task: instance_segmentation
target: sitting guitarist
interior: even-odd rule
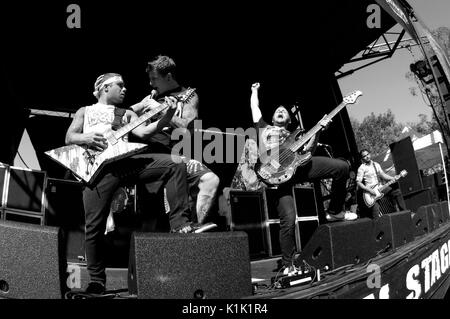
[[[358,169],[356,181],[360,191],[367,192],[375,196],[378,194],[371,188],[377,185],[381,185],[380,180],[387,181],[394,181],[395,178],[385,173],[379,163],[372,161],[370,153],[367,149],[363,149],[359,152],[362,163]],[[387,196],[392,205],[399,211],[405,210],[405,206],[402,195],[399,189],[394,189],[388,186],[383,193]],[[360,192],[359,196],[359,209],[363,215],[365,215],[374,219],[379,217],[382,215],[379,204],[376,201],[373,206],[367,207],[362,199],[362,193]]]
[[[346,194],[346,184],[349,173],[349,167],[348,163],[342,160],[318,156],[312,156],[311,160],[304,165],[299,167],[294,175],[289,181],[279,185],[277,192],[277,201],[276,205],[280,220],[280,245],[282,253],[282,258],[283,274],[289,274],[296,270],[293,265],[293,260],[295,252],[295,228],[296,214],[292,190],[292,185],[310,180],[318,180],[326,178],[333,178],[331,201],[326,216],[327,221],[334,221],[353,220],[357,218],[356,214],[343,211]],[[260,87],[260,83],[254,83],[251,88],[252,93],[250,101],[253,121],[259,132],[259,146],[260,150],[267,149],[273,149],[282,144],[291,133],[287,128],[291,121],[291,117],[287,109],[280,105],[275,111],[272,117],[272,125],[268,125],[263,119],[259,106],[259,102],[258,91]],[[306,152],[309,151],[313,152],[316,147],[318,138],[318,133],[307,144],[302,151]],[[324,117],[320,123],[323,129],[327,127],[330,121]]]
[[[192,219],[202,223],[211,219],[211,213],[219,184],[219,177],[198,159],[193,159],[186,157],[186,154],[181,154],[187,166],[188,187],[193,215]],[[148,64],[147,69],[150,85],[153,89],[152,94],[140,102],[130,107],[134,112],[140,115],[152,108],[146,106],[147,99],[153,99],[159,102],[163,101],[167,96],[175,96],[183,93],[187,90],[179,84],[176,75],[176,65],[174,60],[167,56],[159,56]],[[174,147],[179,141],[171,138],[175,128],[179,134],[188,131],[193,135],[193,120],[198,119],[199,105],[199,98],[196,93],[189,102],[179,107],[169,123],[164,129],[153,135],[145,140],[151,147],[161,153],[166,153],[171,154],[175,151]]]

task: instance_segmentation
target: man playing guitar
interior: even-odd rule
[[[219,184],[219,177],[198,159],[187,158],[185,154],[180,154],[187,165],[187,175],[189,192],[191,203],[191,209],[194,214],[193,219],[201,223],[207,223],[208,219],[211,219],[211,213]],[[173,59],[167,56],[160,55],[152,61],[148,63],[147,71],[153,93],[140,102],[130,107],[133,111],[140,115],[151,109],[148,105],[148,100],[164,101],[166,97],[181,94],[187,90],[179,84],[176,75],[176,65]],[[199,97],[195,93],[188,103],[179,105],[169,124],[160,131],[152,135],[145,139],[152,149],[162,153],[171,154],[176,151],[172,148],[179,142],[172,139],[172,134],[175,129],[179,132],[189,131],[192,135],[194,119],[198,119],[199,105]]]
[[[360,191],[366,192],[374,196],[379,194],[372,188],[377,185],[381,185],[380,180],[391,182],[392,181],[396,181],[396,178],[389,175],[384,172],[379,163],[372,161],[370,153],[367,149],[363,149],[359,152],[362,163],[358,169],[356,181]],[[405,210],[405,204],[399,189],[392,189],[391,187],[387,187],[383,193],[387,196],[392,205],[399,211]],[[371,207],[368,207],[361,198],[359,202],[360,211],[375,219],[381,216],[380,205],[375,201]],[[364,196],[361,193],[359,197]]]
[[[312,156],[308,163],[298,168],[292,178],[288,181],[278,186],[277,192],[276,205],[280,220],[280,243],[282,254],[282,258],[283,274],[289,274],[296,271],[293,265],[293,259],[295,252],[295,224],[296,214],[293,196],[292,195],[292,186],[297,183],[312,180],[318,180],[326,178],[333,178],[331,201],[326,216],[327,221],[335,221],[354,220],[358,216],[354,213],[343,211],[346,194],[346,184],[349,173],[349,167],[348,163],[342,160],[319,156]],[[262,118],[262,114],[259,105],[258,91],[260,87],[260,83],[254,83],[251,88],[251,97],[250,102],[253,121],[259,132],[260,145],[259,150],[268,149],[274,150],[286,140],[291,133],[287,128],[292,120],[288,110],[283,106],[279,106],[275,111],[272,117],[272,125],[267,124]],[[299,151],[314,153],[317,143],[319,134],[317,134]],[[325,116],[319,123],[323,130],[329,125],[330,121]]]

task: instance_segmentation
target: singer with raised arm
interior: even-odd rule
[[[182,154],[176,154],[181,156],[186,163],[189,192],[193,219],[203,224],[211,222],[213,206],[219,184],[219,177],[200,161],[202,159],[192,159]],[[160,55],[153,60],[149,62],[146,70],[148,74],[150,85],[153,89],[150,95],[145,98],[139,103],[130,107],[139,115],[151,109],[149,105],[150,100],[162,101],[166,96],[178,96],[183,94],[189,89],[182,86],[178,83],[176,71],[176,65],[173,59],[167,56]],[[193,134],[193,128],[194,120],[198,119],[199,105],[199,97],[195,92],[191,99],[186,103],[178,105],[176,111],[169,124],[162,130],[145,140],[153,150],[163,153],[171,154],[174,146],[180,141],[171,139],[174,130],[180,130]],[[192,135],[191,141],[195,140]]]
[[[284,274],[288,275],[293,274],[297,271],[293,263],[295,254],[295,226],[296,214],[292,190],[293,185],[301,182],[317,180],[328,178],[333,178],[331,201],[326,216],[327,221],[334,221],[355,220],[358,215],[343,210],[346,194],[346,184],[349,174],[349,167],[348,163],[342,160],[319,156],[312,156],[310,160],[304,165],[298,168],[292,178],[288,181],[279,185],[276,192],[276,205],[280,221],[280,237],[279,237],[282,254],[281,266]],[[272,126],[264,121],[261,113],[258,93],[261,87],[260,83],[254,83],[251,87],[251,91],[250,104],[253,121],[259,133],[259,144],[260,153],[269,150],[275,151],[288,139],[292,132],[287,129],[293,117],[285,106],[278,106],[272,116]],[[312,137],[299,152],[314,154],[320,131]],[[319,123],[322,130],[326,129],[332,121],[325,116]]]
[[[394,210],[398,211],[405,210],[406,208],[400,189],[398,187],[391,187],[388,185],[395,183],[400,178],[406,175],[407,171],[403,171],[398,175],[394,177],[385,173],[380,164],[372,160],[370,152],[366,149],[361,149],[359,153],[362,162],[358,169],[356,181],[359,189],[358,192],[358,203],[360,212],[367,217],[375,219],[381,217],[383,214],[378,200],[385,196],[387,197]],[[382,183],[387,181],[387,183],[383,188]]]

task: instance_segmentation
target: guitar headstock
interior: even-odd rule
[[[407,170],[402,170],[399,174],[400,177],[404,177],[408,174]]]
[[[343,98],[343,101],[347,104],[351,104],[355,103],[358,98],[358,97],[362,95],[362,92],[358,90],[349,94]]]
[[[177,100],[180,102],[185,103],[189,101],[193,96],[196,90],[195,88],[188,88],[183,94],[176,96]]]

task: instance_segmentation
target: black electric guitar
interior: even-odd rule
[[[299,137],[301,130],[297,130],[290,134],[286,140],[277,148],[272,149],[259,157],[255,167],[256,175],[265,183],[269,185],[278,185],[288,181],[294,174],[297,168],[297,167],[305,165],[311,159],[312,155],[310,152],[301,152],[301,148],[315,135],[322,129],[322,127],[319,122],[305,134]],[[326,118],[331,120],[335,115],[347,105],[355,103],[357,99],[363,93],[360,91],[356,91],[343,98],[343,102],[336,107]]]
[[[93,184],[96,178],[101,170],[105,165],[133,155],[146,149],[149,145],[141,143],[130,143],[123,140],[122,137],[154,116],[168,108],[165,103],[160,104],[154,100],[149,101],[152,107],[151,111],[145,113],[133,121],[127,124],[115,131],[111,129],[103,134],[107,140],[108,144],[107,148],[102,151],[98,151],[74,144],[62,147],[45,152],[45,154],[74,173],[76,177],[82,180],[87,184]],[[178,101],[185,103],[193,96],[195,89],[189,88],[185,93],[177,97]]]
[[[370,188],[375,191],[376,195],[374,195],[368,192],[364,192],[363,195],[363,199],[366,206],[370,208],[371,207],[380,199],[384,196],[384,191],[392,184],[396,182],[401,178],[407,175],[407,171],[406,170],[402,170],[399,174],[394,177],[394,180],[392,180],[383,185],[379,185],[379,184],[373,186]]]

